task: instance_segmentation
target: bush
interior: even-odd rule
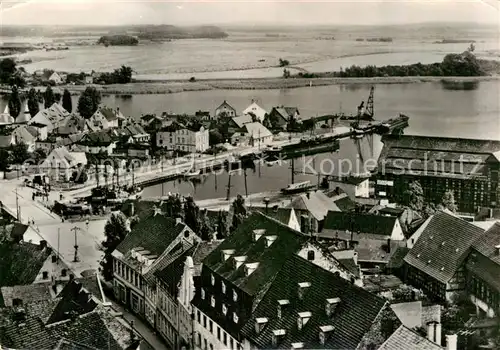
[[[195,82],[196,81],[195,77],[191,77],[189,80],[189,82]]]

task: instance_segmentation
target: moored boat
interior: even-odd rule
[[[291,194],[304,192],[309,190],[315,187],[315,185],[312,185],[310,181],[306,181],[302,182],[289,184],[286,188],[281,188],[281,192],[285,194]]]

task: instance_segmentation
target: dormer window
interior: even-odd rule
[[[253,242],[256,242],[265,234],[266,230],[264,229],[255,229],[257,230],[253,230],[252,237]]]
[[[311,283],[309,282],[301,282],[299,283],[298,284],[298,296],[300,300],[302,300],[307,290],[311,287]]]
[[[292,343],[291,345],[292,349],[303,349],[304,347],[304,343],[300,342],[296,342],[298,343]]]
[[[238,257],[234,257],[234,265],[235,269],[237,269],[246,261],[247,257],[245,256],[236,256]]]
[[[319,339],[321,344],[324,345],[328,339],[329,335],[333,332],[334,328],[334,326],[328,325],[326,326],[320,326],[320,328]]]
[[[202,287],[201,290],[201,297],[203,301],[205,298],[205,291]]]
[[[233,301],[235,301],[235,303],[238,299],[238,295],[236,291],[234,289],[233,291]]]
[[[282,314],[283,312],[290,303],[290,301],[286,299],[281,299],[283,300],[278,300],[278,304],[277,309],[278,319],[280,319],[282,318]]]
[[[249,276],[258,268],[259,264],[260,263],[256,262],[254,263],[249,263],[245,264],[245,272],[246,276]]]
[[[213,274],[211,276],[211,283],[213,287],[215,284],[215,278]]]
[[[222,304],[222,312],[225,316],[227,313],[227,308],[225,304]]]
[[[222,257],[224,261],[227,261],[233,254],[234,256],[235,250],[231,249],[229,250],[223,250],[222,253]]]
[[[226,292],[226,286],[224,282],[222,280],[221,282],[221,289],[223,294],[227,293]]]
[[[257,335],[261,333],[261,332],[264,328],[268,322],[268,318],[262,317],[260,318],[256,318],[255,321],[255,331]]]
[[[274,242],[277,238],[277,236],[273,235],[275,236],[267,236],[265,237],[266,243],[266,247],[270,247]]]
[[[236,324],[237,322],[238,324],[239,318],[235,312],[233,312],[233,320]]]
[[[272,343],[273,347],[276,347],[282,340],[285,336],[286,335],[286,331],[283,329],[279,329],[277,330],[273,330],[272,333]]]
[[[335,309],[339,304],[341,300],[340,298],[328,298],[330,299],[326,299],[325,312],[328,317],[332,317],[330,316],[334,313]]]
[[[212,294],[211,299],[211,306],[214,307],[215,307],[215,303],[216,304],[214,296]]]
[[[300,312],[298,313],[297,324],[299,330],[300,330],[305,326],[312,316],[312,313],[310,312]]]

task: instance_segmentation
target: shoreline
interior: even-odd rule
[[[184,80],[160,80],[136,81],[126,84],[98,85],[94,84],[84,85],[59,85],[52,88],[62,91],[67,88],[72,95],[78,95],[90,86],[95,87],[104,95],[118,95],[127,96],[138,95],[167,94],[197,91],[220,90],[271,90],[340,85],[348,85],[399,84],[437,83],[435,82],[466,84],[487,81],[500,81],[500,75],[492,75],[490,76],[468,77],[390,77],[356,78],[287,78],[259,78],[237,79],[210,79],[191,82]],[[10,94],[10,88],[1,87],[0,94]],[[39,86],[34,88],[45,92],[46,86]]]
[[[436,82],[455,83],[472,83],[484,81],[493,81],[500,80],[500,75],[493,76],[469,77],[386,77],[364,78],[291,78],[287,79],[281,78],[225,79],[198,80],[194,82],[175,80],[149,81],[137,81],[132,83],[120,85],[119,84],[107,85],[92,85],[98,89],[102,94],[128,95],[147,94],[166,94],[195,91],[220,90],[254,90],[285,89],[339,85],[362,84],[410,84]],[[71,93],[78,94],[84,90],[87,86],[57,86],[61,89],[67,88]]]

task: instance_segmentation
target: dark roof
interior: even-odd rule
[[[277,208],[268,208],[267,210],[264,208],[258,208],[259,211],[263,213],[267,216],[272,218],[286,225],[288,225],[293,208],[285,208],[279,207]]]
[[[387,267],[387,268],[392,269],[398,269],[402,267],[404,262],[404,258],[409,251],[409,248],[405,247],[397,246],[395,252],[391,256],[388,262]]]
[[[50,249],[43,249],[38,245],[25,242],[17,243],[8,243],[0,244],[0,286],[11,286],[29,284],[33,283],[45,262],[50,255]]]
[[[401,325],[382,345],[378,350],[399,350],[403,349],[422,350],[441,350],[444,348],[420,335],[414,331],[408,328],[403,325]]]
[[[220,104],[216,109],[221,109],[219,108],[225,107],[235,110],[232,106],[228,104],[226,100],[224,100],[222,104],[221,102],[221,106]]]
[[[348,195],[344,193],[333,197],[331,197],[333,201],[342,212],[353,211],[356,207],[356,203],[350,199]]]
[[[184,269],[184,264],[187,257],[192,255],[196,247],[192,246],[191,248],[185,251],[181,254],[172,262],[166,267],[160,271],[155,272],[155,276],[160,280],[161,280],[166,287],[167,292],[176,300],[178,293],[178,284],[180,283]]]
[[[143,276],[146,282],[151,286],[156,286],[157,281],[155,275],[156,277],[157,272],[162,270],[166,268],[180,256],[184,254],[184,253],[189,250],[194,246],[188,241],[183,240],[175,245],[169,252],[168,256],[159,257],[159,261],[155,261],[155,263]]]
[[[203,241],[198,243],[192,257],[194,266],[194,275],[200,277],[202,264],[205,258],[214,250],[219,246],[222,241],[218,240],[219,241]]]
[[[306,241],[308,237],[258,212],[254,212],[227,238],[210,254],[207,256],[203,263],[205,267],[218,274],[237,286],[251,296],[258,294],[262,289],[273,277],[289,256],[295,254]],[[242,256],[247,256],[245,263],[249,263],[259,262],[257,269],[247,277],[244,270],[244,263],[237,269],[235,269],[233,259],[223,260],[222,251],[228,249],[235,250],[233,257]],[[253,230],[265,229],[263,236],[270,236],[275,235],[278,237],[270,247],[266,247],[265,239],[262,237],[257,242],[253,242]]]
[[[164,251],[172,242],[184,229],[187,226],[183,223],[176,223],[176,219],[171,218],[161,214],[153,215],[143,219],[139,222],[119,245],[116,249],[123,254],[128,253],[132,248],[141,247],[149,251],[153,254],[160,256]]]
[[[319,267],[308,261],[297,256],[290,256],[277,274],[252,316],[242,329],[242,335],[259,348],[272,348],[272,338],[273,330],[283,329],[287,332],[277,347],[290,349],[292,343],[303,342],[305,349],[355,349],[372,326],[374,321],[386,304],[386,301],[358,287],[338,276]],[[332,333],[327,337],[324,346],[319,342],[320,326],[334,326]],[[297,327],[298,312],[310,312],[311,316],[300,332]],[[325,309],[326,301],[333,298],[340,298],[339,304],[335,307],[331,316],[327,316]],[[257,318],[267,318],[268,322],[258,336],[255,331],[255,323]],[[283,310],[281,320],[277,316],[278,300],[287,300],[291,303]],[[309,282],[310,286],[304,294],[302,300],[298,296],[298,283]]]
[[[88,133],[83,136],[78,142],[80,144],[92,146],[104,145],[105,146],[110,144],[114,141],[114,137],[110,134],[109,130],[100,130],[102,131],[97,131]]]
[[[483,235],[484,230],[462,219],[443,211],[438,211],[436,214],[429,218],[426,226],[415,244],[404,259],[406,263],[429,275],[442,283],[448,282],[453,276],[468,254],[474,241]]]
[[[492,261],[499,265],[500,265],[500,255],[496,254],[495,247],[500,245],[500,223],[497,222],[478,239],[472,245],[474,249]]]
[[[467,261],[467,269],[472,272],[493,287],[500,291],[500,279],[497,277],[500,276],[500,256],[495,251],[495,246],[500,245],[500,223],[496,223],[472,244],[473,249]]]
[[[484,165],[489,161],[494,154],[500,151],[500,141],[468,139],[403,135],[401,136],[384,136],[382,140],[384,142],[384,146],[379,158],[379,164],[384,167],[385,173],[390,173],[408,168],[411,164],[412,171],[416,174],[418,172],[422,175],[442,176],[446,177],[469,178],[473,176],[477,176],[484,175],[485,169]],[[433,165],[438,160],[442,165],[436,168]],[[460,161],[461,167],[453,166],[456,161]],[[421,161],[409,163],[410,161],[416,159]]]
[[[28,303],[51,299],[52,298],[51,287],[51,283],[34,283],[36,284],[21,285],[15,286],[1,287],[1,296],[3,299],[3,305],[0,305],[1,307],[8,306],[12,306],[14,299],[21,299],[24,303]]]
[[[118,111],[113,109],[109,107],[103,107],[99,109],[99,110],[104,117],[109,121],[112,121],[118,119]]]
[[[355,276],[358,277],[360,277],[360,271],[359,267],[354,260],[355,259],[350,258],[348,259],[337,259],[342,265],[344,268]]]
[[[329,211],[324,221],[323,230],[327,230],[346,231],[380,235],[386,236],[390,236],[396,222],[397,218],[389,216],[385,216],[350,212],[343,212]],[[320,234],[321,237],[324,234]]]

